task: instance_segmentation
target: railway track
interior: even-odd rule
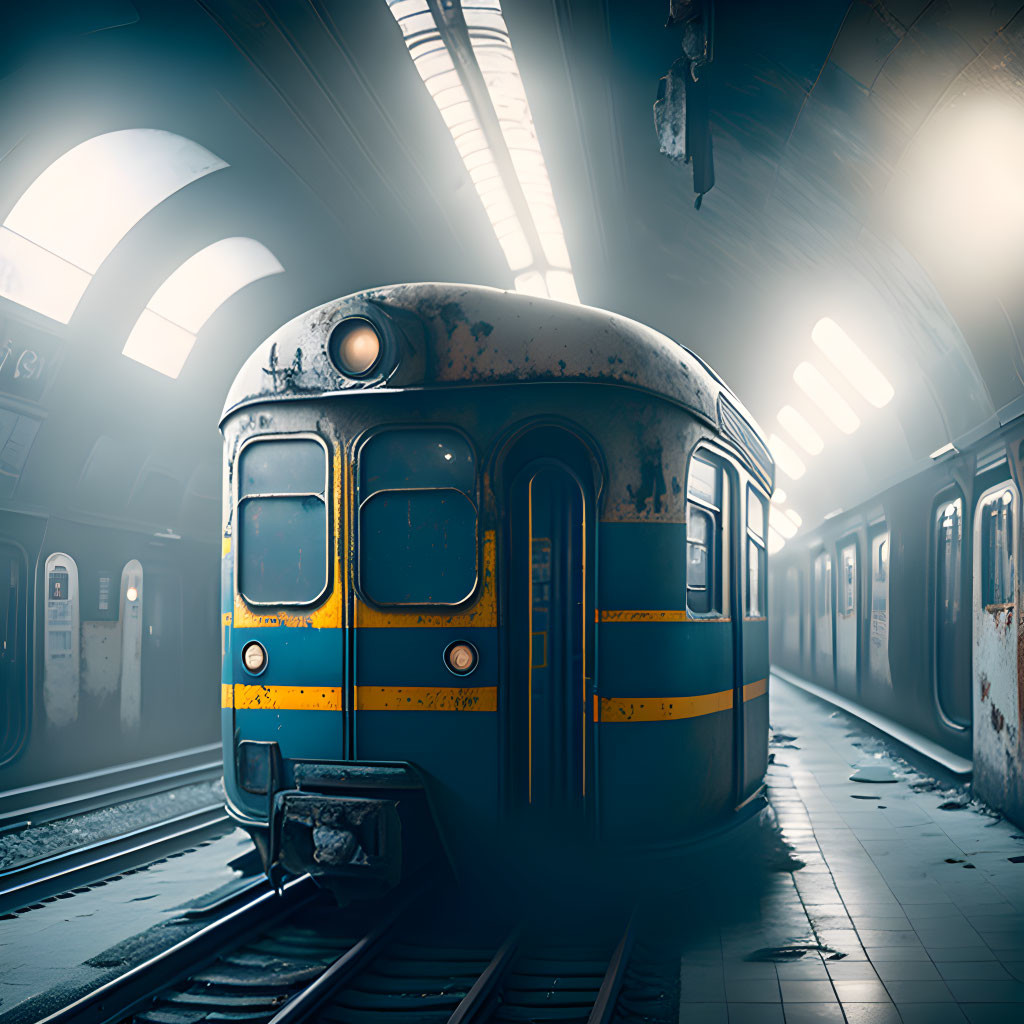
[[[42,1024],[197,1024],[208,1020],[244,1024],[295,1024],[311,1021],[345,1024],[607,1024],[612,1018],[634,942],[634,920],[589,929],[584,942],[574,933],[530,920],[513,927],[484,918],[470,907],[426,888],[401,893],[387,901],[338,908],[305,878],[290,882],[281,896],[264,893],[165,952],[46,1019]]]
[[[0,795],[0,834],[42,824],[62,818],[108,808],[112,805],[197,783],[214,781],[222,775],[223,767],[220,744],[216,743],[175,753],[2,791]]]
[[[149,864],[224,832],[232,826],[222,803],[215,803],[101,840],[21,862],[0,872],[0,914],[8,913],[97,882],[123,871]]]

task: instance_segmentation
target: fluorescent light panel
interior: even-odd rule
[[[172,273],[154,294],[136,323],[123,349],[123,354],[172,378],[177,378],[196,340],[196,336],[214,311],[233,294],[254,281],[283,271],[281,264],[265,246],[251,238],[231,237],[214,243],[193,255]]]
[[[771,502],[777,504],[783,504],[786,502],[787,496],[786,492],[780,488],[775,488],[771,497]]]
[[[782,406],[777,416],[779,422],[807,453],[814,455],[818,454],[823,450],[824,442],[808,421],[791,405]]]
[[[797,454],[777,434],[772,434],[768,440],[768,444],[777,465],[780,470],[795,481],[802,477],[806,471],[806,466]]]
[[[3,237],[0,241],[0,295],[63,323],[68,323],[93,274],[117,244],[142,217],[170,195],[203,176],[227,166],[225,162],[191,140],[163,130],[130,129],[99,135],[74,147],[47,167],[22,195],[3,223]]]
[[[937,459],[946,454],[959,452],[951,441],[932,452],[929,457],[933,460]]]
[[[487,214],[513,276],[516,291],[575,303],[579,301],[558,213],[523,85],[498,0],[468,0],[462,6],[475,59],[480,69],[543,252],[533,253],[482,129],[425,0],[388,0],[390,11],[400,27],[413,62],[444,119]]]
[[[807,362],[801,362],[794,372],[793,377],[797,384],[822,411],[835,426],[846,434],[852,434],[860,426],[860,420],[849,405],[838,392],[814,366]]]
[[[783,538],[790,539],[796,535],[798,527],[783,514],[776,509],[772,509],[769,518],[770,526],[774,528]]]
[[[850,384],[872,405],[881,408],[888,404],[894,396],[894,390],[890,382],[845,331],[831,318],[825,317],[818,321],[812,330],[812,339],[818,347],[836,367]]]

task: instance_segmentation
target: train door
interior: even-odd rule
[[[592,571],[592,489],[588,484],[585,457],[564,431],[540,430],[520,441],[509,460],[507,561],[508,571],[508,695],[509,719],[507,788],[513,804],[530,819],[573,833],[584,827],[592,791],[593,733],[589,704],[591,697]],[[563,445],[543,443],[553,433]]]
[[[725,461],[702,449],[690,459],[687,482],[687,537],[686,620],[692,632],[692,656],[685,667],[688,692],[707,693],[721,702],[713,713],[702,716],[693,740],[715,771],[709,772],[702,788],[704,803],[701,813],[740,803],[744,770],[743,741],[743,716],[736,711],[743,707],[742,666],[742,633],[738,626],[743,620],[743,595],[741,561],[741,537],[746,536],[734,473]],[[728,764],[731,769],[727,774],[723,769]]]
[[[962,625],[963,500],[958,496],[947,495],[938,505],[933,514],[934,531],[933,542],[934,562],[933,625],[934,635],[933,666],[934,694],[940,717],[950,727],[962,730],[971,724],[971,687],[967,684],[971,674],[968,664],[969,654]]]
[[[742,676],[738,681],[737,699],[742,710],[741,723],[743,762],[740,766],[738,804],[742,802],[759,790],[767,767],[768,717],[767,681],[769,662],[769,636],[767,616],[767,496],[748,483],[746,490],[746,522],[744,558],[746,567],[742,621]]]
[[[3,697],[0,708],[0,765],[16,755],[27,731],[30,709],[30,691],[28,686],[26,628],[27,605],[26,598],[26,563],[22,551],[12,544],[0,542],[0,693]]]
[[[857,696],[859,688],[858,653],[860,615],[859,611],[858,546],[855,538],[849,538],[839,549],[839,574],[836,598],[835,639],[836,682],[838,690],[850,696]]]
[[[870,540],[871,561],[870,566],[871,596],[868,648],[869,673],[874,684],[892,688],[889,658],[889,533],[886,526],[882,524],[873,528]]]
[[[832,688],[835,684],[833,646],[833,614],[832,558],[828,552],[821,552],[815,556],[813,564],[812,587],[812,664],[814,681]]]
[[[1012,789],[1020,783],[1006,767],[1016,763],[1021,704],[1018,669],[1020,628],[1016,602],[1019,514],[1020,498],[1016,487],[1008,478],[983,492],[976,507],[974,527],[973,633],[973,668],[974,720],[973,737],[974,778],[978,794],[998,808],[1014,803]]]

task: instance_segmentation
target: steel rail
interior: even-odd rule
[[[398,923],[425,894],[427,890],[425,885],[408,891],[382,919],[363,937],[325,969],[312,983],[289,999],[267,1024],[297,1024],[306,1020],[336,992],[350,981],[374,959],[391,936]]]
[[[281,895],[272,890],[264,891],[241,906],[120,976],[111,980],[67,1006],[42,1019],[38,1024],[106,1024],[123,1019],[144,1007],[159,993],[188,975],[202,969],[252,933],[254,928],[269,928],[277,921],[293,913],[315,896],[318,890],[311,878],[307,875],[285,883]]]
[[[635,939],[636,925],[636,912],[634,911],[612,956],[588,1020],[588,1024],[609,1024],[615,1008],[616,1002]]]
[[[447,1024],[473,1024],[484,1019],[489,1013],[493,999],[517,954],[522,934],[522,927],[513,931],[499,948],[490,962],[450,1016]]]
[[[10,912],[78,887],[94,883],[128,868],[150,863],[200,840],[207,835],[223,830],[230,822],[223,804],[212,804],[111,837],[22,862],[0,872],[0,913]]]
[[[219,744],[211,745],[21,787],[0,791],[0,832],[33,826],[70,816],[108,808],[112,805],[197,783],[215,781],[222,775],[223,765]]]

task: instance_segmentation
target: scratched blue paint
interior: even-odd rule
[[[361,685],[493,686],[498,684],[498,635],[496,629],[488,627],[457,628],[453,627],[391,627],[360,629],[356,631],[356,682]],[[444,666],[443,653],[448,644],[457,640],[469,640],[478,650],[480,661],[470,676],[455,676]]]

